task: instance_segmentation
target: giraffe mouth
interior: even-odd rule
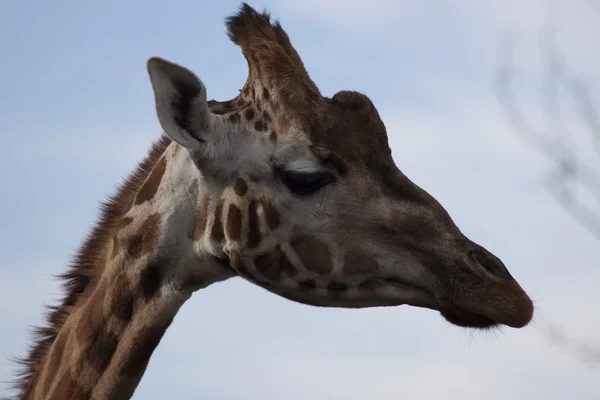
[[[431,309],[440,312],[444,319],[453,324],[462,327],[479,328],[484,329],[491,328],[500,324],[484,315],[459,306],[453,302],[443,297],[437,295],[431,291],[415,284],[394,278],[385,278],[383,279],[373,279],[366,282],[363,285],[375,286],[382,285],[389,287],[401,294],[402,304]]]

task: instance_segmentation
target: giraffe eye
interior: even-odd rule
[[[313,172],[309,173],[301,172],[303,173],[297,172],[281,171],[280,176],[282,181],[290,191],[299,196],[308,196],[313,194],[326,185],[336,181],[336,176],[329,172]]]

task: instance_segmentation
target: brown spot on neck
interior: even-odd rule
[[[165,269],[164,261],[160,259],[155,259],[147,266],[142,270],[140,277],[140,284],[142,291],[143,296],[146,302],[150,301],[154,296],[160,295],[160,289],[162,285],[162,270]]]
[[[129,255],[135,258],[138,258],[154,250],[158,242],[160,234],[160,226],[161,218],[158,212],[150,215],[142,225],[137,233],[131,236],[128,241],[127,247],[127,251]]]
[[[128,357],[123,364],[122,371],[124,375],[133,378],[140,376],[144,371],[153,352],[158,345],[164,334],[172,322],[172,318],[163,323],[149,329],[140,331],[137,337],[133,342],[133,346]]]
[[[76,325],[76,335],[78,343],[81,346],[84,353],[86,362],[90,364],[97,373],[101,373],[106,369],[116,350],[118,343],[118,339],[116,335],[108,329],[107,320],[108,317],[103,310],[104,301],[107,293],[107,285],[105,281],[101,281],[95,289],[91,297],[88,301],[86,305],[81,311],[81,316]]]
[[[128,226],[134,219],[130,217],[127,217],[120,220],[116,225],[114,233],[112,246],[112,250],[110,258],[111,260],[115,258],[119,253],[122,250],[119,241],[118,236],[121,230]]]
[[[119,273],[113,281],[111,286],[113,291],[110,297],[110,309],[113,315],[122,321],[128,323],[132,319],[134,310],[134,295],[131,289],[129,280],[124,271]]]
[[[152,172],[138,193],[133,204],[137,205],[141,204],[152,199],[156,194],[160,185],[163,176],[166,170],[166,158],[162,157],[154,168]]]

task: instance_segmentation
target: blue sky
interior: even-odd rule
[[[282,23],[311,75],[325,96],[346,88],[362,91],[372,98],[386,123],[395,161],[410,178],[438,198],[466,234],[499,255],[522,285],[534,295],[538,309],[536,321],[524,330],[505,330],[496,335],[474,334],[448,325],[434,312],[409,308],[356,310],[318,309],[293,303],[237,279],[203,289],[185,305],[155,353],[134,398],[287,399],[419,398],[472,399],[593,399],[597,394],[598,373],[547,341],[546,328],[552,322],[568,328],[568,334],[600,346],[600,318],[591,305],[599,303],[599,243],[561,211],[542,185],[550,165],[522,143],[506,122],[493,92],[498,40],[511,29],[517,29],[521,41],[517,50],[518,88],[524,111],[543,127],[545,119],[538,102],[541,77],[538,42],[544,16],[537,0],[490,1],[460,0],[447,7],[437,2],[377,0],[283,1],[249,2],[261,10],[265,5]],[[29,327],[41,321],[41,306],[61,294],[53,275],[61,272],[95,219],[98,205],[136,164],[160,132],[144,62],[151,56],[160,56],[192,68],[206,84],[209,98],[231,99],[245,81],[247,68],[240,51],[226,36],[222,19],[236,11],[240,2],[162,1],[42,1],[0,2],[1,87],[0,96],[2,140],[5,149],[0,165],[4,173],[0,193],[0,380],[7,381],[13,368],[6,358],[24,354]],[[561,25],[559,41],[570,62],[569,69],[586,78],[597,97],[600,59],[590,38],[600,36],[600,16],[582,0],[556,1]],[[586,140],[580,123],[568,107],[564,119]],[[0,384],[0,396],[8,393]]]

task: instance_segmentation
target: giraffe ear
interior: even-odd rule
[[[181,66],[158,57],[148,59],[147,69],[155,97],[157,115],[162,128],[171,139],[183,146],[193,150],[202,148],[205,142],[210,141],[209,135],[215,122],[215,117],[208,109],[206,90],[205,86],[199,78],[191,71]]]

